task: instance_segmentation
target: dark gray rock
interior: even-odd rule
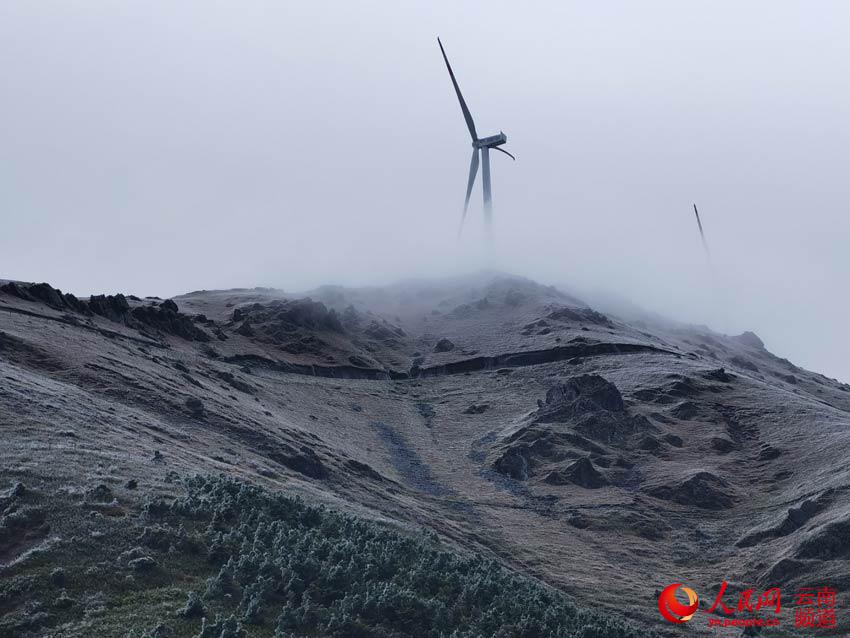
[[[185,404],[193,416],[200,417],[205,414],[205,410],[203,402],[199,399],[194,397],[186,398]]]
[[[481,414],[489,409],[489,404],[472,404],[462,412],[465,414]]]
[[[455,344],[447,338],[443,338],[438,341],[434,347],[434,352],[440,353],[452,351],[455,348]]]
[[[674,447],[681,448],[683,445],[683,439],[677,435],[671,433],[667,433],[661,438],[670,445]]]
[[[164,310],[170,311],[174,313],[178,313],[179,311],[177,304],[172,300],[168,299],[160,303],[160,307]]]
[[[517,480],[526,481],[530,476],[530,471],[529,448],[525,445],[517,445],[507,449],[494,461],[493,466],[496,471]]]
[[[727,453],[731,451],[736,447],[734,442],[729,439],[725,437],[713,437],[710,442],[713,449],[714,449],[720,453]]]
[[[671,412],[676,418],[684,420],[689,420],[695,417],[699,411],[697,407],[692,401],[685,401],[678,404]]]
[[[564,468],[560,468],[549,473],[544,479],[545,483],[556,485],[574,484],[589,489],[595,489],[603,487],[610,484],[604,475],[596,469],[590,458],[583,457],[573,462]]]
[[[547,392],[545,400],[540,410],[539,416],[554,420],[563,420],[584,414],[602,411],[617,412],[623,412],[625,407],[621,394],[615,385],[598,375],[581,375],[568,380],[551,388]]]
[[[707,379],[722,382],[730,382],[733,378],[726,372],[724,368],[717,368],[719,369],[710,370],[702,374]]]
[[[700,471],[693,474],[679,484],[658,486],[649,490],[649,494],[654,497],[675,502],[687,506],[695,506],[703,509],[716,510],[731,508],[734,500],[732,488],[727,481],[711,473],[704,471]]]

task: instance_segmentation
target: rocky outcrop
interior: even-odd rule
[[[693,402],[687,401],[683,401],[673,408],[674,409],[670,413],[678,419],[687,420],[693,419],[698,414],[698,408]]]
[[[610,446],[625,446],[637,434],[645,434],[655,429],[645,417],[630,415],[617,387],[599,375],[580,375],[569,379],[550,388],[544,400],[538,401],[538,409],[530,417],[530,424],[516,431],[496,446],[497,454],[493,462],[493,469],[516,480],[525,480],[540,475],[549,483],[569,482],[588,487],[599,486],[605,477],[595,475],[594,463],[607,467],[611,464]],[[570,461],[571,465],[563,466],[563,461]]]
[[[310,448],[306,446],[300,446],[297,450],[286,444],[281,444],[279,449],[269,455],[271,459],[290,469],[300,473],[311,478],[320,479],[325,479],[328,475],[328,471],[316,453]]]
[[[617,387],[599,375],[580,375],[553,387],[547,392],[545,400],[538,402],[539,406],[533,418],[538,422],[544,423],[555,422],[559,423],[572,422],[577,432],[590,439],[605,443],[623,443],[627,437],[638,432],[646,432],[654,429],[645,417],[628,415],[622,397]]]
[[[340,319],[335,310],[327,308],[324,303],[315,301],[309,298],[290,300],[274,300],[267,304],[254,303],[234,310],[231,317],[234,322],[249,322],[255,329],[259,328],[265,333],[280,340],[284,338],[286,334],[296,332],[301,328],[321,331],[344,332],[344,328]]]
[[[130,311],[130,316],[138,323],[161,332],[174,335],[185,339],[204,342],[211,340],[210,336],[201,329],[197,327],[190,317],[179,312],[177,304],[170,300],[166,300],[158,305],[137,306]],[[133,322],[128,322],[131,326]]]
[[[591,412],[607,411],[612,412],[623,412],[625,407],[621,394],[615,385],[598,375],[582,375],[570,379],[564,383],[558,384],[547,391],[545,400],[539,407],[536,418],[540,421],[564,421]]]
[[[1,291],[24,300],[44,303],[55,310],[68,310],[82,314],[91,314],[87,305],[72,294],[63,292],[46,283],[30,284],[23,284],[15,282],[10,282],[0,286]]]
[[[560,307],[548,314],[547,318],[558,321],[572,323],[588,323],[600,325],[611,325],[610,320],[603,314],[589,308],[578,308]]]
[[[679,483],[671,485],[663,485],[647,490],[650,495],[660,499],[672,501],[687,506],[693,506],[703,509],[716,510],[732,508],[734,500],[734,494],[730,485],[726,480],[709,472],[703,471],[698,471]]]
[[[727,383],[732,381],[732,375],[726,372],[725,368],[717,368],[719,369],[710,370],[703,373],[703,376],[707,379]]]
[[[608,485],[608,481],[602,473],[598,471],[589,457],[582,457],[564,467],[552,471],[544,478],[544,482],[553,485],[561,485],[572,484],[589,489],[596,489]]]
[[[434,352],[438,353],[442,353],[451,351],[455,348],[455,344],[450,340],[446,338],[443,338],[438,341],[434,347]]]
[[[79,300],[73,295],[64,293],[46,283],[34,284],[22,284],[11,282],[0,287],[2,291],[22,299],[43,303],[53,309],[70,311],[88,316],[99,316],[116,323],[121,323],[135,329],[149,329],[195,341],[210,341],[210,336],[195,325],[192,319],[180,312],[176,303],[171,300],[145,305],[131,306],[126,296],[120,293],[113,295],[93,295],[86,301]]]
[[[92,313],[106,318],[115,322],[125,322],[127,314],[130,310],[129,304],[125,296],[119,293],[115,295],[96,295],[89,298],[88,304]]]

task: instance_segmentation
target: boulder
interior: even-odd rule
[[[455,348],[455,344],[450,340],[446,338],[443,338],[438,341],[434,347],[434,352],[438,353],[449,352]]]
[[[544,479],[545,483],[556,485],[574,484],[589,489],[595,489],[603,487],[609,484],[604,475],[596,469],[590,458],[586,457],[581,457],[564,468],[560,468],[549,473]]]
[[[160,303],[160,308],[164,310],[170,311],[174,313],[178,313],[179,311],[177,304],[172,300],[168,299]]]

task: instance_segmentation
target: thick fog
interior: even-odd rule
[[[850,11],[845,3],[766,2],[518,3],[140,2],[6,0],[0,11],[0,277],[44,281],[81,295],[117,291],[165,296],[200,288],[270,285],[294,291],[325,283],[373,284],[419,275],[442,275],[492,267],[588,293],[610,289],[653,311],[732,333],[751,328],[775,352],[805,366],[850,381],[849,142],[850,138]],[[495,249],[489,257],[483,249],[480,181],[461,242],[456,240],[471,150],[470,140],[435,40],[440,34],[482,136],[504,131],[517,161],[493,152]],[[705,260],[691,206],[699,205],[714,266]]]

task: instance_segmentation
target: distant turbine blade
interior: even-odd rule
[[[478,169],[479,163],[479,148],[474,148],[471,160],[469,174],[468,184],[462,218],[461,221],[458,233],[458,237],[460,237],[467,212],[470,199]]]
[[[694,202],[693,206],[702,242],[707,255],[710,257],[710,253],[705,237],[703,229],[697,208],[696,204]]]
[[[474,143],[478,138],[473,119],[463,97],[460,89],[445,52],[442,44],[438,36],[438,42],[453,85],[460,103],[461,108],[467,125],[473,141]]]
[[[511,159],[516,160],[515,156],[500,147],[496,146],[492,147],[495,150],[497,150],[509,156]]]

